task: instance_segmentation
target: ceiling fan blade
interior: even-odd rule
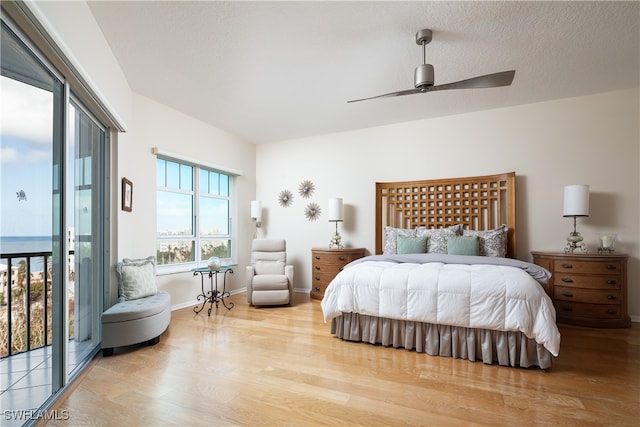
[[[451,83],[434,86],[428,86],[401,91],[389,93],[371,97],[346,101],[350,103],[379,98],[401,96],[441,90],[462,89],[489,88],[505,86],[509,86],[513,81],[515,74],[515,70],[510,70],[476,77]]]
[[[423,92],[430,90],[430,88],[425,89],[417,88],[406,90],[401,91],[384,94],[366,98],[351,100],[347,101],[347,103],[350,103],[362,101],[378,98],[389,97],[408,95],[415,94]]]
[[[515,70],[511,70],[502,72],[480,76],[460,81],[431,87],[430,90],[433,91],[439,90],[460,89],[489,88],[495,87],[508,86],[512,83],[515,74]]]

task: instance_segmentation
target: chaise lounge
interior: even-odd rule
[[[144,259],[134,260],[126,259],[116,265],[119,287],[119,301],[103,313],[101,318],[102,328],[102,350],[104,358],[113,355],[114,348],[127,346],[146,342],[152,345],[157,344],[161,335],[167,328],[171,319],[170,296],[167,292],[158,291],[155,282],[155,257],[149,257]]]

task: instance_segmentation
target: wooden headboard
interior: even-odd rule
[[[508,230],[507,257],[516,258],[515,171],[496,175],[443,179],[384,183],[376,183],[376,254],[382,254],[385,225],[400,228],[415,228],[419,227],[440,228],[461,224],[468,230],[490,230],[506,223]]]

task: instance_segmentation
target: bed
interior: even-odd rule
[[[437,355],[508,366],[549,368],[560,347],[560,335],[556,325],[554,306],[543,288],[551,274],[542,267],[516,259],[515,172],[474,177],[387,183],[376,183],[376,254],[349,263],[329,284],[321,304],[325,321],[331,323],[331,333],[344,340],[389,346]]]

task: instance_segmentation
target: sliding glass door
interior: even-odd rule
[[[43,59],[14,26],[3,18],[1,40],[2,45],[0,87],[1,91],[0,164],[1,214],[0,219],[0,370],[2,376],[0,407],[17,418],[33,414],[66,385],[99,350],[103,291],[108,281],[108,182],[108,143],[106,129],[74,95],[64,78]],[[11,424],[27,420],[4,420]]]
[[[70,273],[67,288],[67,299],[69,306],[69,329],[68,369],[70,373],[91,354],[100,342],[100,323],[102,287],[96,285],[102,283],[103,271],[103,258],[105,254],[103,227],[104,221],[104,184],[105,130],[77,101],[72,99],[68,107],[69,128],[66,153],[68,158],[66,179],[68,192],[72,197],[67,198],[67,233],[69,245],[72,252],[69,258]]]

